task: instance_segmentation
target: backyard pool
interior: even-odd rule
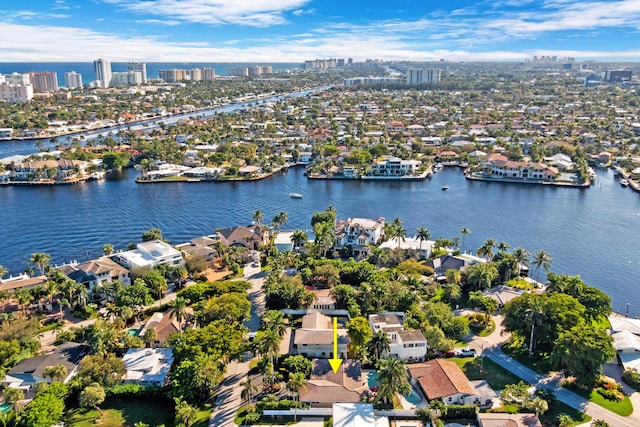
[[[0,405],[0,411],[1,413],[5,413],[9,412],[12,408],[12,406],[11,404],[3,403],[1,404]]]
[[[367,385],[370,390],[374,387],[377,388],[379,384],[378,381],[378,376],[375,371],[371,371],[366,373],[367,377]],[[416,405],[421,402],[421,398],[412,387],[411,393],[402,396],[410,403]]]

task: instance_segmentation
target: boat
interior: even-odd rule
[[[448,190],[449,188],[450,187],[446,184],[444,185],[443,185],[441,189],[444,191],[444,190]]]
[[[303,195],[299,193],[292,192],[289,194],[291,198],[295,198],[299,199],[303,198]]]
[[[629,183],[630,182],[626,179],[621,179],[620,182],[621,186],[624,187],[628,187]]]

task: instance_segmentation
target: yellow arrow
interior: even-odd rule
[[[329,360],[331,366],[334,373],[336,373],[341,365],[342,359],[338,358],[338,338],[337,321],[337,317],[333,317],[333,358]]]

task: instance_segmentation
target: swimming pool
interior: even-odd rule
[[[367,372],[367,385],[370,390],[374,387],[378,387],[379,384],[377,372],[373,371]],[[416,391],[412,389],[411,393],[402,396],[409,402],[414,405],[420,404],[421,400],[420,396],[416,392]]]
[[[0,412],[5,413],[9,412],[12,408],[12,405],[7,403],[2,403],[4,404],[0,404]]]

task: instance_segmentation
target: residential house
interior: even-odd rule
[[[613,346],[616,351],[619,364],[625,369],[635,369],[640,370],[640,319],[636,319],[611,315],[609,319],[611,326],[611,336],[613,340]]]
[[[336,309],[336,303],[335,299],[331,294],[331,290],[327,289],[313,289],[312,292],[316,295],[314,300],[309,308],[310,311],[318,311],[324,315],[324,312],[328,312],[332,311]]]
[[[474,391],[463,371],[453,362],[440,359],[434,359],[427,362],[407,366],[410,376],[411,383],[415,386],[418,386],[428,400],[440,400],[446,404],[464,404],[466,398],[473,395]]]
[[[44,286],[48,281],[47,276],[41,276],[31,277],[26,274],[22,274],[17,276],[12,276],[4,279],[0,278],[0,291],[5,291],[14,292],[20,289],[31,289],[40,286]]]
[[[461,254],[459,255],[445,255],[427,262],[426,265],[432,267],[434,270],[436,279],[441,282],[446,280],[445,274],[448,269],[462,270],[471,265],[487,261],[468,254]]]
[[[559,172],[558,168],[540,163],[530,162],[522,162],[498,160],[488,162],[486,172],[492,177],[497,178],[523,180],[552,181],[558,176]]]
[[[330,408],[335,403],[357,403],[361,402],[362,396],[368,392],[366,381],[362,376],[361,365],[360,361],[349,359],[343,361],[338,369],[337,373],[334,373],[327,359],[312,359],[313,367],[310,379],[308,380],[306,390],[302,390],[299,397],[300,402],[308,404],[312,407],[321,408]]]
[[[535,414],[525,413],[508,414],[504,413],[478,413],[477,416],[478,422],[480,427],[542,427],[542,423]]]
[[[422,332],[418,330],[405,330],[397,316],[392,314],[373,314],[369,316],[369,323],[374,333],[382,331],[386,333],[390,339],[390,347],[388,353],[391,357],[396,357],[402,360],[410,362],[421,362],[425,360],[427,351],[427,341]]]
[[[216,250],[212,247],[220,240],[215,236],[200,236],[202,237],[195,238],[188,242],[175,246],[186,256],[200,256],[208,262],[213,261],[217,255]]]
[[[169,348],[155,348],[151,349],[139,348],[130,348],[125,354],[122,359],[126,369],[126,373],[123,379],[124,383],[131,383],[146,386],[164,386],[168,384],[169,380],[169,375],[174,359],[173,354],[173,350]]]
[[[35,388],[36,384],[44,382],[49,383],[53,382],[51,378],[45,377],[44,373],[46,368],[57,365],[65,366],[66,374],[63,378],[56,379],[66,384],[76,375],[80,360],[88,353],[89,349],[88,345],[71,342],[67,342],[60,345],[51,353],[30,358],[24,359],[8,371],[2,382],[6,387],[27,390]]]
[[[386,156],[383,159],[375,162],[367,173],[366,177],[402,177],[406,176],[417,175],[420,167],[422,163],[418,160],[404,160],[396,157]]]
[[[332,319],[316,311],[303,315],[301,328],[295,330],[294,347],[297,353],[306,357],[324,358],[328,359],[333,356],[334,338],[334,333]],[[349,341],[347,330],[342,326],[337,329],[338,341],[338,353],[337,357],[342,359],[346,358]]]
[[[61,180],[84,175],[89,163],[84,161],[61,159],[59,160],[46,160],[28,161],[15,165],[12,172],[12,178],[18,180],[28,180],[36,178],[45,178]]]
[[[81,263],[76,262],[57,267],[61,272],[78,283],[84,284],[88,289],[118,280],[126,286],[130,285],[131,282],[128,270],[117,263],[107,256]]]
[[[118,253],[112,256],[115,261],[129,269],[140,268],[151,268],[157,265],[179,266],[184,264],[182,253],[167,243],[159,240],[153,240],[137,244],[135,249],[128,251]]]
[[[369,251],[368,245],[375,245],[382,239],[385,219],[381,217],[376,220],[360,218],[350,218],[346,221],[341,220],[337,222],[335,234],[338,248],[345,247],[351,247],[353,256],[358,257],[363,257],[368,255]]]
[[[163,313],[155,312],[140,331],[138,336],[143,337],[147,330],[153,329],[156,334],[156,340],[150,345],[153,347],[159,347],[167,340],[170,334],[182,331],[185,325],[189,319],[193,318],[194,313],[192,308],[188,307],[187,310],[187,318],[178,321],[174,314],[174,309],[170,309]]]
[[[256,249],[260,246],[266,244],[267,240],[268,234],[260,225],[252,225],[248,226],[238,226],[217,231],[217,236],[226,248],[227,247],[237,245],[246,247],[250,249]]]
[[[416,251],[420,259],[427,259],[431,255],[435,242],[430,240],[421,240],[416,237],[412,238],[408,237],[403,240],[395,238],[390,239],[380,244],[379,248],[388,250],[401,248],[400,249]]]

